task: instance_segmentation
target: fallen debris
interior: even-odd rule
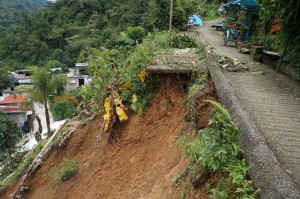
[[[214,54],[214,56],[218,59],[217,63],[218,62],[219,67],[226,70],[230,72],[238,72],[249,71],[249,67],[245,65],[245,62],[243,62],[237,59],[232,59],[228,57],[224,56],[222,56]]]
[[[50,151],[51,151],[52,147],[50,144],[56,136],[59,133],[63,126],[60,126],[54,133],[43,148],[42,150],[36,157],[25,173],[22,177],[20,182],[15,192],[11,195],[14,199],[18,199],[22,198],[22,194],[24,191],[28,189],[28,188],[25,184],[28,179],[43,163]]]

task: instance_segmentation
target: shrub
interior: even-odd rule
[[[176,35],[172,38],[171,42],[171,46],[174,48],[178,48],[182,49],[187,48],[196,48],[197,46],[196,39],[183,35]]]
[[[55,103],[52,106],[52,111],[54,119],[55,120],[57,121],[58,120],[68,119],[71,118],[76,111],[76,107],[73,102],[69,101],[63,101]]]
[[[63,181],[69,180],[69,179],[77,174],[78,170],[78,166],[76,162],[77,161],[71,160],[64,158],[62,164],[63,167],[60,174],[61,174],[60,176],[60,180]]]
[[[197,78],[196,76],[194,82],[191,87],[190,85],[188,92],[188,95],[185,101],[185,103],[188,113],[189,118],[193,118],[193,121],[195,116],[196,111],[194,107],[195,106],[195,102],[194,98],[196,94],[199,90],[203,84],[207,83],[208,79],[208,75],[207,72],[203,72],[205,73],[201,73]]]
[[[44,176],[48,176],[53,179],[59,181],[66,181],[77,174],[78,170],[78,165],[76,161],[65,158],[63,158],[63,160],[56,166],[51,169],[49,173],[44,175]]]
[[[126,33],[130,39],[135,40],[133,41],[138,41],[140,43],[143,39],[145,35],[145,32],[144,28],[140,26],[135,26],[137,27],[128,27],[126,31]]]
[[[58,96],[54,97],[54,101],[55,103],[59,102],[68,101],[72,102],[76,107],[79,103],[78,100],[75,95],[65,95],[61,96]]]
[[[76,101],[76,103],[77,103],[81,102],[82,100],[82,98],[80,94],[80,89],[75,89],[77,90],[67,90],[69,91],[65,90],[64,93],[63,97],[64,96],[70,96],[75,97]],[[54,100],[55,102],[55,97]],[[75,104],[77,105],[79,104],[77,104]]]
[[[168,0],[155,0],[150,4],[150,8],[148,12],[143,16],[143,20],[142,25],[148,30],[158,29],[159,30],[167,30],[169,25],[170,2],[169,0]],[[197,12],[198,6],[194,6],[199,4],[199,2],[195,0],[174,0],[173,18],[173,22],[172,23],[173,27],[178,29],[187,23],[187,18]]]
[[[241,158],[242,152],[237,137],[241,132],[240,128],[234,125],[228,112],[219,102],[210,101],[215,107],[212,118],[207,127],[199,131],[201,137],[192,136],[187,138],[183,136],[178,142],[182,146],[186,147],[186,153],[187,157],[191,158],[193,165],[191,169],[192,176],[196,176],[200,172],[205,172],[210,173],[220,171],[229,177],[222,177],[215,188],[208,187],[208,191],[212,196],[214,198],[228,198],[228,196],[233,196],[233,198],[256,198],[259,191],[254,188],[251,181],[247,179],[246,175],[248,170],[251,166],[247,166],[245,160]]]

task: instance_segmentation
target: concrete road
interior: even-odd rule
[[[266,147],[271,149],[269,155],[256,156],[254,152],[256,149],[251,149],[252,156],[258,157],[252,161],[261,166],[260,176],[254,174],[254,178],[259,182],[256,184],[264,189],[262,194],[263,198],[300,198],[299,194],[300,184],[300,87],[299,83],[273,71],[270,67],[253,61],[248,55],[238,53],[234,43],[229,43],[229,46],[224,46],[223,37],[223,33],[210,27],[213,24],[223,20],[219,19],[206,22],[205,26],[198,28],[197,30],[209,46],[208,48],[214,47],[217,53],[244,61],[250,70],[245,72],[230,72],[223,70],[221,76],[215,75],[214,79],[224,77],[232,88],[243,110],[250,116],[249,122],[253,121],[254,130],[262,135],[262,142],[266,141]],[[272,191],[278,193],[266,193],[267,187],[274,186]],[[251,130],[247,129],[250,125],[244,124],[244,134]],[[257,150],[256,153],[263,153],[263,150]],[[216,87],[223,88],[223,85],[216,85]],[[263,176],[268,178],[265,182]],[[260,161],[257,159],[263,157]],[[229,98],[224,100],[230,100],[230,95]],[[255,141],[260,142],[260,140]]]

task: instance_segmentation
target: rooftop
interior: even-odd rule
[[[10,104],[21,103],[25,100],[25,96],[6,96],[5,95],[4,100],[0,101],[0,105]]]
[[[21,113],[25,111],[21,110],[20,106],[7,106],[5,107],[0,107],[0,110],[4,113]]]
[[[75,66],[78,67],[87,67],[88,65],[88,63],[76,63]]]

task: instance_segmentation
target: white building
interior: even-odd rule
[[[88,84],[91,80],[90,76],[88,75],[87,74],[87,70],[88,64],[86,63],[76,63],[76,71],[70,72],[67,74],[68,82],[66,86],[66,90],[74,90],[84,85]]]

